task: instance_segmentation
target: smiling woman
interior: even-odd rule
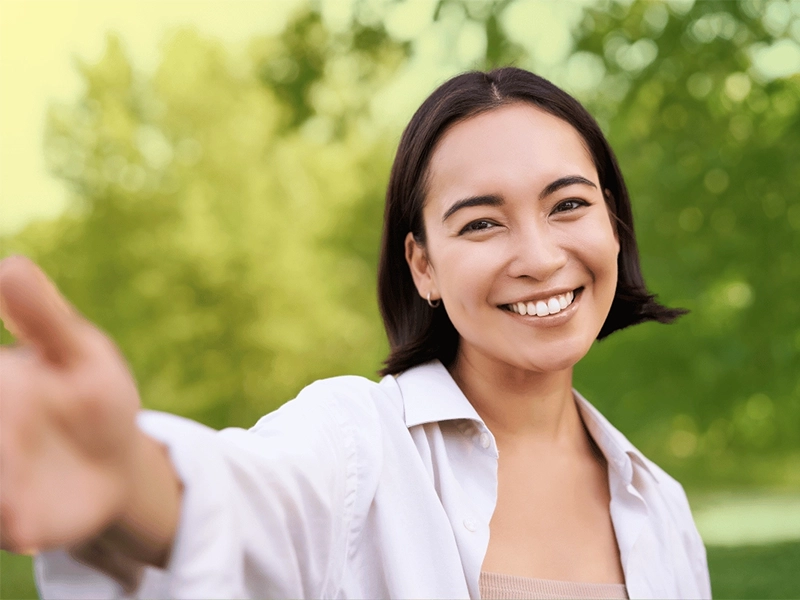
[[[488,360],[479,371],[502,376],[506,366],[531,372],[551,372],[570,367],[585,355],[603,325],[615,293],[619,245],[593,162],[578,133],[568,123],[526,103],[513,103],[455,125],[440,141],[431,162],[427,199],[424,211],[425,246],[408,233],[406,251],[418,289],[432,289],[433,297],[441,296],[449,318],[460,335],[456,366]],[[569,295],[571,302],[562,313],[558,296]],[[458,200],[463,197],[494,199],[492,203]]]
[[[104,335],[76,315],[36,267],[24,259],[5,260],[0,271],[3,317],[25,345],[4,352],[2,514],[3,545],[11,550],[36,552],[40,590],[45,597],[255,597],[544,598],[710,598],[706,556],[681,486],[649,461],[572,387],[572,369],[597,339],[643,320],[671,321],[682,312],[658,305],[642,280],[627,193],[613,154],[594,120],[568,94],[529,72],[509,68],[457,76],[435,91],[416,113],[401,139],[388,188],[378,292],[391,350],[380,383],[348,376],[317,382],[250,429],[217,432],[171,415],[139,411],[136,389],[122,359]]]
[[[669,323],[686,311],[662,307],[647,290],[641,272],[628,192],[614,154],[594,119],[576,100],[546,80],[519,69],[507,68],[489,74],[471,73],[455,77],[434,92],[413,118],[400,145],[388,189],[379,280],[379,298],[392,349],[385,373],[401,371],[423,360],[436,358],[448,364],[456,355],[459,337],[444,313],[431,314],[419,301],[410,274],[405,268],[407,255],[399,255],[400,239],[407,245],[409,232],[420,247],[425,247],[426,235],[423,208],[432,196],[443,202],[432,180],[438,167],[444,180],[442,184],[452,183],[441,218],[442,225],[456,213],[477,207],[500,209],[512,200],[492,189],[492,172],[496,190],[504,177],[518,187],[515,197],[536,198],[540,212],[551,201],[552,223],[571,219],[564,214],[584,206],[607,209],[619,246],[618,271],[614,299],[597,336],[598,340],[619,329],[649,320]],[[494,227],[492,220],[473,220],[462,216],[463,226],[470,231]],[[534,249],[517,236],[519,247]],[[468,119],[473,122],[464,127],[452,127]],[[577,188],[582,194],[568,194]],[[547,174],[553,179],[540,180]]]

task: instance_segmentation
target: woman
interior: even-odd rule
[[[627,191],[613,155],[596,123],[575,100],[548,82],[523,70],[509,68],[457,76],[435,91],[413,117],[400,142],[388,189],[378,293],[391,348],[380,384],[351,376],[316,382],[251,429],[216,432],[171,415],[138,412],[138,397],[130,376],[105,336],[73,314],[48,282],[24,259],[6,261],[1,272],[4,319],[29,348],[4,353],[2,526],[5,546],[16,551],[40,551],[36,569],[44,597],[113,597],[127,592],[144,597],[710,597],[704,549],[680,485],[649,461],[572,388],[572,370],[596,339],[643,320],[671,321],[681,313],[657,304],[641,278]]]

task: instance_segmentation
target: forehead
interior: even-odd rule
[[[479,193],[498,193],[498,186],[508,186],[507,193],[535,188],[537,192],[555,179],[570,174],[583,176],[599,185],[597,174],[591,155],[583,139],[574,127],[565,121],[528,103],[515,103],[474,116],[452,126],[439,141],[432,156],[430,165],[429,198]]]

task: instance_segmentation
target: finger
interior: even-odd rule
[[[0,314],[7,329],[12,332],[19,341],[31,344],[51,362],[62,365],[68,363],[79,355],[81,350],[79,330],[79,317],[40,268],[28,258],[21,256],[13,256],[0,261]]]

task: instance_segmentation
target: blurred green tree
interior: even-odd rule
[[[340,248],[331,233],[344,224],[365,236],[371,249],[378,245],[380,208],[367,209],[368,223],[351,223],[351,216],[361,207],[379,207],[392,153],[388,142],[360,127],[361,107],[404,56],[402,46],[392,43],[380,29],[357,28],[337,37],[325,32],[317,13],[303,10],[280,37],[252,41],[247,57],[232,57],[217,43],[185,30],[167,42],[161,65],[151,78],[135,73],[118,39],[110,36],[104,56],[96,65],[81,65],[87,92],[73,105],[52,108],[46,143],[50,168],[71,187],[75,210],[57,221],[33,226],[7,245],[36,257],[83,313],[112,333],[133,366],[147,407],[178,412],[218,427],[234,424],[246,425],[282,403],[313,379],[351,371],[373,375],[385,351],[373,295],[374,255]]]
[[[581,366],[580,380],[609,414],[651,457],[695,484],[800,484],[800,377],[800,301],[800,185],[795,166],[800,158],[800,76],[776,77],[769,75],[770,62],[759,61],[765,50],[800,41],[800,6],[781,3],[707,1],[688,7],[673,3],[638,2],[628,6],[603,3],[585,13],[567,69],[600,71],[599,85],[584,95],[590,110],[601,118],[624,170],[633,201],[645,272],[654,289],[668,302],[693,310],[670,329],[649,325],[609,338]]]
[[[399,125],[382,126],[372,115],[375,99],[421,51],[421,39],[394,38],[369,3],[358,3],[349,28],[331,29],[316,9],[303,7],[280,35],[253,40],[245,56],[232,56],[219,43],[184,30],[167,42],[161,65],[151,77],[138,74],[113,36],[100,62],[81,65],[87,91],[73,105],[52,107],[46,148],[52,168],[72,189],[75,209],[57,221],[35,225],[5,243],[8,250],[26,252],[42,263],[81,310],[112,333],[131,362],[148,407],[178,412],[215,426],[246,425],[289,398],[312,379],[342,373],[373,374],[387,351],[373,294],[383,192]],[[599,345],[578,368],[576,384],[652,457],[691,484],[800,484],[800,328],[798,246],[800,242],[800,189],[793,167],[800,157],[800,79],[772,74],[763,58],[781,44],[797,44],[800,18],[792,4],[741,2],[600,2],[585,9],[574,32],[574,49],[565,64],[541,70],[583,100],[604,126],[617,152],[631,190],[646,277],[664,301],[693,311],[670,329],[650,324],[622,332]],[[430,17],[445,37],[471,28],[482,50],[474,67],[513,63],[539,71],[539,62],[507,30],[512,1],[481,3],[441,0]]]

